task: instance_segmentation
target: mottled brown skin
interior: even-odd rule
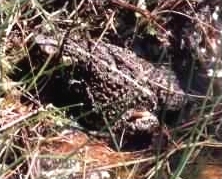
[[[104,119],[115,126],[114,128],[118,130],[125,128],[130,131],[144,131],[151,132],[158,124],[158,120],[155,114],[164,103],[165,110],[177,110],[181,108],[184,102],[184,94],[174,73],[170,70],[162,66],[156,67],[146,60],[138,57],[130,50],[106,43],[100,42],[97,44],[83,40],[75,40],[70,37],[66,37],[60,50],[61,58],[63,63],[69,61],[72,68],[71,86],[74,85],[71,89],[79,95],[82,95],[82,100],[87,105],[86,109],[95,111],[97,121],[92,120],[92,124],[96,126]],[[46,53],[58,53],[58,42],[49,37],[40,35],[36,37],[36,41]],[[137,112],[142,112],[140,116],[135,115]],[[93,117],[89,117],[88,120],[93,118]]]

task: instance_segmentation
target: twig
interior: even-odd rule
[[[122,7],[136,12],[139,13],[145,17],[148,21],[152,21],[154,25],[155,25],[164,32],[165,32],[168,37],[169,34],[164,27],[163,27],[157,22],[156,22],[155,18],[151,13],[149,10],[145,10],[137,7],[133,5],[122,1],[116,0],[112,0],[110,1],[114,4]]]
[[[19,123],[31,117],[32,116],[36,115],[37,114],[41,111],[45,111],[41,108],[37,108],[39,109],[34,110],[31,112],[29,112],[29,113],[18,118],[19,119],[11,120],[13,121],[4,125],[0,128],[0,132],[2,132],[8,129],[9,128],[10,128]]]

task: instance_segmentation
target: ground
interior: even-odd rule
[[[221,178],[222,159],[221,82],[221,65],[222,2],[218,0],[207,1],[167,0],[157,0],[147,3],[143,1],[124,1],[116,0],[98,1],[94,0],[90,1],[28,1],[17,1],[3,0],[0,5],[1,31],[1,48],[0,117],[0,178],[7,178],[69,178],[157,178],[187,178],[188,173],[190,178],[209,179]],[[87,115],[81,111],[81,104],[76,102],[84,96],[75,94],[69,89],[80,90],[88,88],[76,88],[73,76],[77,75],[69,58],[60,58],[64,53],[62,39],[58,38],[60,54],[48,56],[35,41],[37,35],[42,34],[49,36],[58,37],[60,31],[72,33],[72,38],[88,39],[97,43],[102,42],[127,49],[141,58],[146,60],[155,67],[163,66],[173,72],[178,80],[180,89],[185,92],[187,102],[177,110],[170,110],[163,106],[154,111],[160,125],[154,132],[129,134],[116,137],[110,126],[104,126],[104,130],[91,130],[90,126],[75,120]],[[179,91],[170,88],[173,94]],[[53,51],[50,46],[49,51]]]

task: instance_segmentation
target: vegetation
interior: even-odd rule
[[[173,179],[184,178],[221,178],[222,145],[221,76],[221,62],[222,2],[215,0],[210,1],[204,0],[153,0],[148,2],[141,0],[122,1],[118,0],[99,1],[95,0],[52,0],[46,1],[38,0],[0,0],[0,79],[0,178],[10,179],[25,178],[92,178],[168,178]],[[72,113],[79,104],[73,103],[71,94],[64,87],[64,80],[70,81],[64,75],[66,64],[60,64],[53,58],[43,54],[33,41],[35,36],[42,33],[55,36],[61,30],[74,32],[78,36],[99,41],[103,41],[131,49],[144,58],[148,59],[156,65],[163,64],[175,71],[182,82],[181,86],[186,90],[189,104],[179,111],[175,112],[162,110],[159,115],[161,122],[161,130],[151,135],[142,135],[126,139],[126,142],[117,140],[109,131],[92,131],[75,121],[76,116]]]

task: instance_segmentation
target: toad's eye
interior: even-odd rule
[[[37,35],[35,38],[35,43],[40,47],[42,51],[49,55],[53,55],[57,53],[58,51],[58,43],[59,45],[58,41],[50,37],[46,37],[43,35]]]

